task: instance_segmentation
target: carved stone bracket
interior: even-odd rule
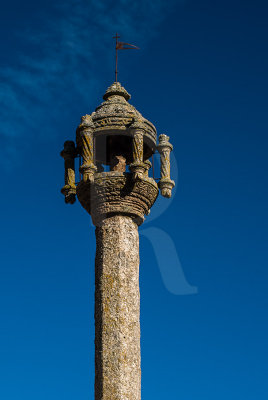
[[[135,182],[133,182],[132,173],[113,172],[97,173],[96,172],[94,182],[80,182],[77,186],[77,195],[79,200],[82,205],[91,215],[94,225],[97,225],[105,218],[112,215],[125,215],[129,216],[139,225],[143,222],[145,214],[148,215],[150,209],[154,203],[158,195],[158,187],[154,180],[150,178]]]
[[[64,148],[62,152],[61,151],[61,155],[64,159],[65,169],[65,184],[63,188],[61,189],[61,193],[63,193],[65,197],[65,202],[68,203],[73,204],[75,201],[76,190],[75,179],[75,174],[74,161],[76,154],[75,143],[72,141],[66,141],[64,144]]]
[[[162,196],[169,198],[171,197],[172,188],[176,185],[174,181],[170,179],[170,153],[173,149],[173,147],[171,143],[169,143],[169,138],[167,135],[161,134],[159,137],[159,143],[157,147],[158,152],[160,153],[161,171],[161,178],[158,184],[161,192]]]

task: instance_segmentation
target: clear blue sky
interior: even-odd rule
[[[58,156],[66,139],[72,140],[81,115],[92,112],[101,101],[101,96],[114,79],[113,34],[118,30],[123,40],[140,46],[140,51],[120,52],[119,80],[132,95],[131,103],[156,125],[158,132],[169,135],[174,146],[173,170],[178,172],[176,192],[172,201],[162,199],[141,229],[141,266],[142,400],[171,398],[181,400],[263,400],[268,398],[267,367],[268,348],[267,293],[268,268],[267,239],[267,117],[268,67],[267,44],[267,1],[201,1],[195,0],[173,1],[156,0],[118,1],[24,1],[12,0],[1,6],[0,114],[2,194],[1,198],[0,343],[0,397],[4,400],[54,400],[93,399],[94,373],[94,268],[95,234],[90,219],[78,202],[73,206],[66,206],[60,190],[63,184],[63,160]],[[190,287],[197,287],[197,294],[181,294],[183,286],[173,269],[181,268]],[[155,252],[150,235],[160,242]],[[165,266],[160,260],[165,250],[167,257]]]

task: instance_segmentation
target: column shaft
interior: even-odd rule
[[[133,162],[136,163],[143,163],[143,133],[138,131],[133,137],[133,150],[132,148],[133,154]]]
[[[139,242],[138,227],[130,217],[117,215],[104,219],[101,225],[96,227],[95,304],[95,400],[140,400],[141,396],[140,391],[141,376],[140,369],[140,321],[139,266]]]

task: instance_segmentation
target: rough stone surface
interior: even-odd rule
[[[170,179],[170,152],[172,151],[173,147],[169,142],[169,138],[166,134],[161,134],[159,137],[159,143],[157,147],[158,152],[160,153],[161,167],[161,178],[158,184],[161,191],[161,194],[165,197],[170,198],[172,193],[172,190],[175,185],[174,181]]]
[[[154,180],[145,176],[139,181],[133,181],[133,175],[130,173],[125,173],[114,171],[109,172],[97,173],[94,176],[94,183],[90,182],[80,182],[77,186],[77,195],[79,200],[82,205],[91,215],[94,225],[97,225],[99,221],[113,214],[117,214],[131,216],[139,224],[143,223],[144,215],[148,214],[158,195],[158,186]]]
[[[125,172],[126,170],[126,158],[122,157],[124,156],[117,155],[112,158],[111,167],[111,171]]]
[[[140,368],[140,324],[139,320],[140,312],[139,277],[139,244],[138,227],[130,217],[117,215],[103,220],[100,226],[96,226],[96,241],[97,245],[95,271],[96,280],[95,299],[95,400],[140,400],[141,373]]]
[[[126,133],[132,136],[135,130],[130,128],[132,123],[138,120],[143,127],[145,138],[147,138],[151,146],[155,146],[157,137],[156,130],[153,124],[142,116],[133,105],[128,102],[130,96],[127,92],[121,85],[119,82],[114,82],[107,90],[104,96],[104,102],[99,106],[96,109],[91,115],[95,128],[94,127],[95,134],[103,134],[112,130],[116,130],[122,134]]]
[[[138,225],[143,222],[144,215],[148,214],[158,195],[158,187],[155,181],[144,174],[140,180],[133,180],[133,174],[118,171],[95,173],[94,181],[80,182],[77,187],[77,195],[80,202],[87,211],[91,214],[93,222],[96,226],[96,257],[95,272],[96,276],[95,291],[95,400],[140,400],[140,324],[139,320],[140,310],[139,279],[139,246]]]

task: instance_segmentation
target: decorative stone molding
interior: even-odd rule
[[[77,186],[77,195],[80,202],[87,211],[91,215],[94,226],[100,224],[103,219],[113,215],[124,215],[129,216],[139,225],[144,221],[144,215],[148,215],[150,209],[154,203],[158,195],[158,188],[153,179],[149,178],[134,182],[130,173],[114,172],[106,172],[102,173],[96,173],[94,179],[94,183],[88,182],[80,182]]]
[[[75,170],[74,161],[76,154],[75,143],[72,141],[66,141],[65,140],[63,152],[62,150],[61,155],[64,159],[65,171],[65,184],[61,190],[61,193],[63,193],[65,197],[65,202],[68,203],[73,204],[75,201],[76,190],[75,179]]]
[[[162,196],[169,198],[171,197],[172,188],[175,186],[175,182],[170,179],[170,153],[173,149],[173,147],[169,141],[169,137],[166,135],[162,134],[160,135],[159,136],[159,143],[157,147],[157,149],[160,154],[161,169],[160,174],[161,172],[161,178],[158,185],[161,191]]]

